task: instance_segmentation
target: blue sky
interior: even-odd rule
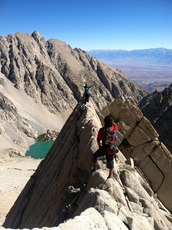
[[[172,0],[0,0],[0,36],[6,36],[9,34],[14,34],[17,32],[31,33],[36,30],[47,40],[53,38],[61,40],[67,43],[73,48],[77,47],[84,50],[99,49],[125,49],[129,50],[136,49],[157,48],[162,47],[172,49]]]

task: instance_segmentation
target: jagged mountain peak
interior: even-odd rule
[[[62,41],[56,39],[52,39],[45,41],[42,35],[35,31],[30,35],[26,33],[17,33],[14,35],[10,35],[4,38],[0,36],[0,68],[1,76],[7,79],[6,84],[12,83],[13,87],[23,93],[25,98],[25,94],[38,105],[40,104],[46,107],[49,112],[57,116],[61,115],[66,119],[73,110],[78,102],[82,101],[83,89],[80,84],[84,82],[94,83],[94,87],[91,88],[90,93],[96,110],[102,109],[115,98],[120,98],[123,100],[131,96],[137,103],[146,93],[138,85],[130,81],[127,77],[117,70],[111,68],[89,55],[81,49],[72,49],[69,45]],[[31,127],[35,129],[32,123],[30,123]],[[16,111],[20,114],[23,114],[19,111]],[[13,101],[16,105],[18,102]]]
[[[39,44],[43,43],[44,44],[46,42],[44,38],[39,32],[35,31],[30,35],[35,39],[35,41]]]
[[[139,106],[142,111],[144,114],[151,122],[160,135],[160,140],[167,146],[171,153],[172,151],[172,145],[171,140],[172,136],[171,132],[172,126],[171,127],[172,121],[172,83],[170,86],[166,88],[161,92],[155,91],[145,97],[140,101]]]
[[[70,89],[66,90],[67,93],[69,91],[75,95],[78,102],[81,92],[79,82],[86,81],[94,81],[104,89],[101,90],[111,97],[122,97],[126,94],[134,96],[135,92],[137,94],[135,99],[137,100],[143,95],[143,91],[134,83],[132,83],[120,73],[112,69],[103,67],[104,66],[94,58],[94,64],[92,57],[91,57],[80,49],[73,49],[68,45],[60,40],[52,39],[46,42],[42,36],[37,32],[35,32],[31,35],[19,33],[12,36],[14,42],[6,41],[1,47],[0,54],[1,52],[1,72],[19,88],[23,87],[25,92],[31,96],[27,89],[31,87],[33,98],[37,90],[40,90],[41,94],[47,94],[45,90],[46,87],[42,87],[38,81],[37,73],[44,75],[44,79],[49,78],[50,74],[55,80],[67,85]],[[119,80],[124,82],[123,86],[119,85],[119,89],[114,89]],[[39,71],[40,66],[45,65],[47,71],[43,70]],[[108,74],[103,72],[108,69]],[[25,87],[25,83],[27,80],[27,87]],[[96,95],[100,95],[99,90]],[[123,92],[121,96],[119,91]],[[95,97],[95,102],[98,100]],[[24,82],[24,87],[22,85]]]
[[[67,120],[54,144],[46,157],[40,164],[34,175],[30,179],[7,216],[4,226],[9,228],[36,228],[45,226],[50,227],[69,228],[75,228],[84,224],[85,229],[92,230],[97,228],[102,229],[115,229],[120,226],[121,230],[132,229],[134,225],[139,229],[172,229],[171,224],[171,216],[170,212],[172,209],[171,196],[172,158],[168,151],[163,144],[159,142],[157,133],[152,126],[132,100],[128,99],[125,102],[121,100],[116,100],[110,105],[106,109],[102,114],[98,116],[92,103],[87,104],[85,110],[81,109],[80,105],[77,105],[72,113]],[[104,159],[99,159],[98,163],[99,169],[93,173],[91,172],[92,162],[92,155],[97,148],[96,139],[97,132],[101,125],[100,117],[110,112],[113,114],[114,118],[118,119],[119,129],[117,144],[120,150],[117,156],[118,160],[114,166],[118,170],[118,174],[115,173],[113,178],[107,180],[108,173]],[[128,164],[132,157],[136,166]],[[90,217],[99,217],[98,221]],[[161,156],[161,162],[158,160]]]
[[[35,30],[31,35],[31,36],[36,37],[40,39],[40,38],[44,38],[43,37],[39,32]]]

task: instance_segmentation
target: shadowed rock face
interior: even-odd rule
[[[140,109],[141,109],[144,114],[151,122],[159,134],[160,136],[160,140],[166,145],[168,149],[172,152],[172,131],[171,133],[172,125],[172,85],[168,86],[170,87],[164,89],[161,93],[156,91],[149,95],[144,98],[139,104]]]
[[[21,228],[31,226],[29,227],[42,226],[52,226],[61,222],[66,218],[67,207],[76,195],[80,192],[80,188],[84,187],[88,180],[91,170],[92,153],[96,150],[95,137],[97,130],[100,125],[100,122],[95,112],[94,108],[90,106],[89,110],[82,111],[79,106],[77,106],[62,129],[58,137],[47,156],[41,163],[35,173],[26,186],[15,205],[16,206],[14,213],[12,210],[9,218],[14,228],[19,227]],[[79,188],[79,191],[73,194],[71,192],[72,187]],[[28,216],[32,214],[32,221]],[[22,202],[22,207],[18,208]],[[36,183],[39,187],[35,187]],[[33,203],[34,201],[34,209],[33,207]],[[8,224],[10,223],[7,219]]]
[[[119,151],[114,169],[118,169],[118,174],[114,172],[114,177],[107,180],[108,173],[105,160],[102,158],[98,160],[99,169],[91,174],[92,158],[93,152],[97,149],[96,136],[101,123],[99,118],[91,102],[87,104],[86,108],[84,111],[77,105],[65,124],[51,149],[46,157],[40,164],[34,175],[30,179],[7,216],[3,227],[14,228],[33,228],[47,226],[49,227],[58,226],[57,229],[79,229],[80,225],[85,229],[120,229],[124,230],[129,229],[163,229],[167,230],[172,229],[171,224],[172,220],[171,215],[167,209],[172,210],[171,198],[170,196],[172,189],[170,185],[172,175],[170,166],[172,159],[163,145],[159,142],[157,133],[150,123],[143,115],[136,105],[130,99],[124,102],[120,100],[116,100],[101,113],[104,115],[111,112],[116,119],[118,119],[119,127],[118,139],[117,144],[124,154]],[[128,157],[133,157],[138,167],[134,167],[126,162]],[[161,182],[159,176],[157,177],[162,171],[165,176]],[[147,161],[149,167],[143,167]],[[150,158],[153,160],[151,165],[149,162]],[[157,194],[158,198],[154,194],[155,189]],[[162,161],[159,159],[160,153]],[[151,188],[148,182],[151,182]],[[159,153],[162,148],[163,152]]]

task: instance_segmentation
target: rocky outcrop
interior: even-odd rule
[[[133,158],[138,168],[140,168],[146,177],[153,190],[158,196],[158,197],[169,210],[172,211],[172,204],[171,195],[172,187],[171,183],[172,167],[172,158],[171,154],[162,142],[159,141],[159,135],[146,117],[144,117],[142,113],[136,105],[130,100],[123,102],[119,100],[115,100],[104,112],[104,114],[111,112],[115,118],[115,119],[119,121],[120,132],[119,139],[119,147],[127,159]]]
[[[79,105],[77,105],[65,124],[45,159],[40,164],[34,175],[30,179],[8,214],[4,223],[4,227],[11,228],[20,228],[53,227],[58,226],[57,229],[78,229],[82,228],[91,230],[98,229],[131,229],[135,230],[142,229],[162,229],[167,230],[172,229],[171,225],[172,219],[170,212],[172,207],[170,194],[171,192],[171,175],[170,163],[172,159],[168,152],[158,140],[158,135],[150,123],[143,115],[133,101],[129,100],[124,102],[120,100],[115,100],[109,107],[98,116],[91,102],[86,106],[84,112]],[[98,170],[93,173],[91,172],[93,152],[97,149],[96,136],[101,124],[102,116],[110,112],[118,120],[119,126],[118,140],[117,144],[122,151],[118,152],[115,169],[119,171],[114,173],[114,177],[107,180],[108,173],[104,158],[99,159],[98,164]],[[166,178],[164,179],[159,187],[159,175],[162,170]],[[132,156],[137,167],[127,163]],[[159,160],[159,154],[156,149],[163,149],[161,155],[162,161]],[[152,168],[149,161],[150,158],[153,158]],[[158,188],[155,195],[154,191],[156,186]],[[149,177],[148,171],[152,170]],[[143,167],[148,162],[147,167]],[[154,172],[156,164],[158,166]],[[150,180],[152,188],[149,185]]]
[[[172,135],[171,131],[172,127],[172,85],[171,85],[167,88],[166,88],[161,92],[156,91],[151,94],[148,95],[140,101],[139,106],[143,113],[151,122],[159,134],[160,135],[160,139],[167,147],[172,154],[172,141],[171,143]]]

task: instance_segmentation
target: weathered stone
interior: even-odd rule
[[[105,109],[104,108],[102,112],[104,116],[109,115],[107,114],[112,114],[116,121],[117,120],[118,122],[119,115],[122,108],[124,104],[125,103],[121,100],[117,100],[119,99],[115,100],[109,105],[107,105]]]
[[[158,148],[156,147],[160,145],[160,144],[159,140],[155,140],[157,141],[152,141],[144,144],[143,146],[142,144],[142,147],[146,155],[148,155],[156,148]]]
[[[114,215],[115,214],[107,211],[104,211],[103,216],[107,226],[108,230],[126,230],[128,229],[124,223],[118,216]]]
[[[138,204],[139,204],[139,195],[136,193],[130,188],[129,187],[125,187],[126,192],[128,197],[130,201],[135,203]]]
[[[124,170],[120,172],[121,178],[122,181],[125,186],[129,187],[137,194],[138,194],[139,197],[149,200],[151,199],[149,195],[145,189],[144,189],[140,183],[136,183],[138,182],[138,178],[136,176],[138,175],[134,172],[133,174],[132,172],[127,170]]]
[[[141,202],[144,209],[144,212],[148,213],[146,214],[152,217],[154,221],[154,228],[159,230],[162,229],[166,230],[170,229],[170,230],[172,229],[172,225],[171,224],[163,214],[162,216],[162,212],[159,212],[158,209],[157,203],[153,202],[155,201],[150,202],[144,199],[140,199]]]
[[[128,217],[128,222],[130,229],[135,230],[139,230],[137,229],[142,230],[146,230],[144,229],[148,230],[152,230],[154,229],[150,224],[146,218],[142,216],[133,216],[135,217],[130,218],[132,217]]]
[[[138,204],[134,202],[130,201],[130,204],[132,208],[133,212],[142,214],[143,210],[143,209],[140,204]]]
[[[67,230],[72,229],[79,230],[81,229],[94,230],[98,229],[103,230],[108,230],[107,224],[106,224],[104,219],[100,213],[94,208],[92,208],[90,207],[79,216],[77,216],[73,219],[71,219],[66,222],[59,225],[56,229],[59,230]]]
[[[141,128],[137,126],[136,128],[135,126],[135,128],[131,134],[128,139],[128,143],[133,146],[135,146],[133,147],[139,146],[148,142],[152,140],[151,139],[149,135],[144,132]]]
[[[172,178],[171,175],[172,175],[171,168],[172,157],[167,148],[160,142],[158,138],[158,134],[149,121],[143,116],[139,115],[135,126],[132,130],[128,124],[128,120],[127,116],[120,117],[119,122],[120,132],[124,137],[124,139],[121,138],[121,141],[119,147],[122,152],[127,159],[132,158],[134,159],[135,165],[141,169],[146,177],[152,188],[158,195],[159,199],[164,202],[166,199],[166,207],[171,211],[172,205],[170,201],[171,188],[171,184],[170,182]],[[132,106],[129,102],[123,102],[123,109],[126,103],[129,111]]]
[[[152,229],[167,229],[171,230],[171,221],[165,216],[169,216],[169,212],[162,208],[152,190],[147,183],[143,173],[134,167],[132,167],[124,162],[125,158],[122,158],[122,162],[116,162],[115,169],[118,169],[119,176],[115,172],[112,178],[107,180],[108,171],[106,167],[106,160],[103,158],[99,159],[99,169],[93,173],[91,172],[92,164],[92,154],[97,148],[96,138],[98,129],[102,125],[91,102],[87,104],[85,110],[80,110],[80,105],[77,105],[75,109],[63,127],[54,144],[46,157],[41,163],[35,173],[29,181],[12,208],[8,214],[4,225],[5,227],[22,228],[31,228],[47,226],[48,227],[56,227],[61,229],[72,228],[78,228],[79,224],[89,230],[94,230],[95,226],[106,229]],[[164,154],[164,161],[168,166],[165,172],[168,176],[168,167],[170,168],[169,154],[164,153],[165,149],[162,145],[161,152],[156,152],[159,147],[159,144],[147,147],[146,144],[136,148],[139,154],[141,148],[145,152],[144,158],[140,158],[139,167],[144,165],[150,157],[154,158],[153,163],[156,160],[160,161],[160,153]],[[100,219],[97,226],[97,219],[93,222],[93,217]],[[134,147],[128,144],[132,153]],[[150,178],[157,176],[152,173]],[[159,167],[163,165],[162,162],[158,164]],[[133,154],[137,157],[136,150]],[[150,153],[147,152],[151,149]]]
[[[150,122],[146,117],[143,117],[141,121],[139,122],[138,126],[149,136],[151,140],[156,140],[159,136],[157,132]]]
[[[119,123],[121,127],[121,131],[125,138],[128,138],[138,122],[140,121],[143,116],[142,112],[140,111],[136,105],[131,102],[133,101],[127,100],[123,103],[123,106],[120,111],[119,118],[118,116]],[[125,122],[125,126],[124,124]]]
[[[158,148],[156,147],[160,144],[159,141],[151,141],[144,144],[140,145],[139,145],[133,148],[130,154],[131,156],[134,160],[136,165],[140,164],[139,163],[144,161],[144,157],[145,159],[147,155],[148,156],[153,150],[153,149]]]
[[[90,178],[89,181],[89,183],[87,185],[87,189],[94,188],[101,188],[105,182],[107,178],[107,174],[106,174],[100,169],[99,169],[94,172],[93,173]]]
[[[77,215],[79,214],[86,209],[90,207],[94,207],[97,210],[102,214],[105,210],[113,213],[116,215],[118,211],[118,207],[117,203],[115,199],[111,199],[111,196],[105,191],[101,189],[91,189],[85,194],[84,199],[80,200],[79,198],[78,203],[78,208],[76,211],[75,215]]]
[[[136,146],[131,153],[131,157],[133,158],[136,165],[136,166],[142,161],[143,161],[146,156],[147,156],[142,146],[140,145],[138,146]],[[147,153],[150,154],[150,152]]]
[[[172,152],[172,141],[171,143],[172,135],[172,131],[171,133],[172,125],[172,83],[170,86],[166,88],[162,91],[155,91],[146,96],[144,99],[139,102],[139,106],[144,114],[150,121],[153,125],[159,134],[160,136],[160,140],[166,145],[168,149]]]
[[[1,133],[5,131],[5,130],[2,124],[0,124],[0,134],[3,134]]]
[[[125,201],[125,197],[123,193],[123,190],[120,185],[115,179],[114,181],[111,177],[111,179],[109,179],[104,183],[105,184],[101,187],[106,191],[112,196],[115,198],[116,202],[122,203],[124,206],[128,207],[127,204],[126,199]]]

